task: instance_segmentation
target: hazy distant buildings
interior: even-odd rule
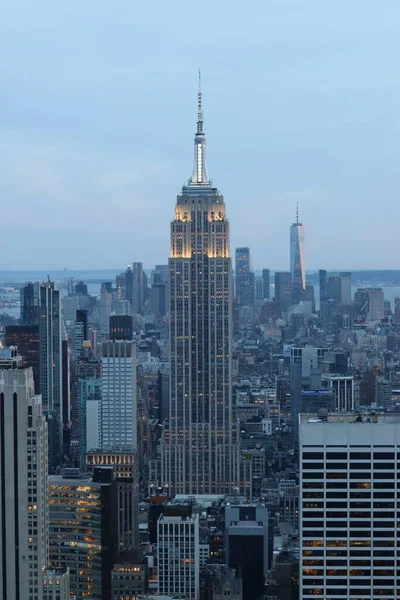
[[[341,290],[341,304],[346,305],[350,305],[352,301],[351,286],[352,281],[350,272],[340,272]]]
[[[199,91],[197,131],[195,137],[195,156],[193,176],[178,198],[171,227],[171,238],[169,306],[170,387],[169,426],[164,428],[164,437],[162,443],[162,483],[168,485],[171,495],[175,493],[197,494],[228,493],[238,485],[240,476],[238,431],[232,427],[232,270],[229,245],[229,223],[226,216],[224,199],[208,178],[205,157],[205,138],[201,105],[201,95]]]
[[[39,365],[40,387],[44,411],[49,415],[49,461],[51,467],[57,466],[61,461],[63,448],[62,417],[62,321],[60,293],[55,283],[49,280],[40,285],[39,331],[39,347],[40,361]]]
[[[144,306],[146,297],[147,277],[143,270],[143,264],[140,262],[134,262],[132,265],[132,299],[131,303],[132,311],[136,313],[143,311]]]
[[[263,298],[266,299],[270,299],[270,270],[268,269],[263,269],[262,274],[262,280]]]
[[[400,297],[396,296],[394,302],[394,321],[396,325],[400,325]]]
[[[296,222],[291,225],[290,232],[290,266],[291,282],[293,303],[299,303],[306,286],[305,263],[305,247],[304,226],[298,221],[298,208]]]
[[[82,281],[78,281],[78,282],[75,286],[75,294],[78,295],[82,295],[87,296],[88,294],[88,289],[87,284],[86,284]]]
[[[111,313],[111,309],[112,297],[111,292],[109,292],[105,289],[101,294],[99,302],[100,324],[100,328],[104,331],[108,331],[109,325],[109,321]]]
[[[327,282],[327,271],[325,270],[319,270],[319,288],[320,302],[321,302],[328,299]]]
[[[380,321],[384,316],[384,294],[382,288],[357,288],[354,299],[356,304],[358,315],[359,317],[364,319],[369,322],[373,322]]]
[[[286,312],[292,304],[292,295],[291,272],[275,272],[275,302],[283,312]]]
[[[250,250],[248,247],[242,247],[240,248],[236,248],[235,257],[235,299],[239,306],[245,306],[254,307],[255,282],[254,273],[252,272]]]

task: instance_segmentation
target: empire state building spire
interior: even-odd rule
[[[194,143],[194,163],[193,174],[189,184],[191,186],[209,185],[210,183],[208,176],[206,164],[206,139],[203,130],[202,94],[201,87],[201,72],[199,69],[198,107],[197,128]]]

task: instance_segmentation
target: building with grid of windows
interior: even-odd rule
[[[69,569],[64,570],[46,570],[43,575],[43,600],[71,600],[70,589],[70,584]]]
[[[0,374],[0,600],[18,600],[18,598],[42,598],[42,572],[46,568],[48,555],[47,534],[48,516],[47,493],[48,468],[47,425],[42,409],[41,396],[34,395],[34,384],[32,368],[18,368],[18,361],[16,356],[8,361],[3,359]]]
[[[311,599],[394,599],[400,597],[400,537],[396,524],[399,515],[400,499],[400,476],[397,462],[400,458],[400,415],[378,415],[362,416],[331,414],[324,420],[308,415],[299,415],[300,463],[300,596],[303,600]]]
[[[191,600],[198,600],[200,591],[199,578],[200,567],[199,548],[199,514],[187,517],[160,515],[157,526],[158,530],[158,545],[157,549],[158,567],[158,594],[184,598]]]
[[[163,430],[161,475],[162,485],[168,486],[171,494],[208,494],[231,493],[239,485],[240,473],[239,431],[233,424],[232,397],[232,267],[230,254],[229,227],[224,199],[208,177],[205,157],[206,141],[203,129],[202,95],[199,89],[197,131],[195,137],[195,156],[193,176],[177,198],[174,219],[171,224],[171,243],[169,289],[169,314],[170,384],[169,423]]]
[[[117,549],[117,485],[112,467],[94,467],[93,477],[79,475],[79,469],[66,469],[63,476],[49,476],[49,555],[51,569],[70,568],[70,592],[78,598],[89,598],[96,600],[111,597],[111,572]]]
[[[132,452],[137,449],[137,403],[136,346],[135,342],[118,340],[116,341],[103,342],[102,371],[101,410],[101,449],[105,451],[125,451]]]

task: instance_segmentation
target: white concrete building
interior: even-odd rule
[[[199,578],[200,566],[199,537],[199,514],[188,517],[175,517],[161,515],[158,521],[158,594],[184,598],[191,600],[198,600],[200,592]]]
[[[109,341],[103,343],[102,372],[101,417],[101,449],[108,451],[114,450],[125,451],[133,451],[137,449],[137,402],[136,343],[129,341]]]
[[[397,505],[399,501],[400,477],[396,461],[400,459],[400,415],[382,415],[359,417],[352,415],[329,415],[327,423],[305,414],[299,416],[300,484],[300,596],[303,600],[352,598],[365,600],[379,598],[394,599],[400,597],[400,569],[397,552],[400,538],[396,524],[398,518]]]
[[[42,600],[42,572],[47,567],[48,553],[48,461],[47,424],[43,414],[41,396],[35,396],[32,369],[12,368],[10,361],[10,368],[1,370],[0,377],[0,600],[14,600],[28,598],[35,600]]]

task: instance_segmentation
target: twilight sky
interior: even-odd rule
[[[0,19],[0,185],[2,204],[1,269],[122,268],[132,261],[143,261],[146,267],[167,261],[169,249],[169,224],[181,185],[191,175],[196,114],[197,70],[202,69],[205,130],[207,135],[209,172],[226,199],[231,226],[231,246],[251,246],[254,268],[289,269],[289,229],[298,199],[301,219],[306,227],[306,268],[400,268],[398,257],[400,199],[400,0],[251,0],[245,3],[232,0],[189,2],[185,0],[67,0],[18,0],[5,4]]]

